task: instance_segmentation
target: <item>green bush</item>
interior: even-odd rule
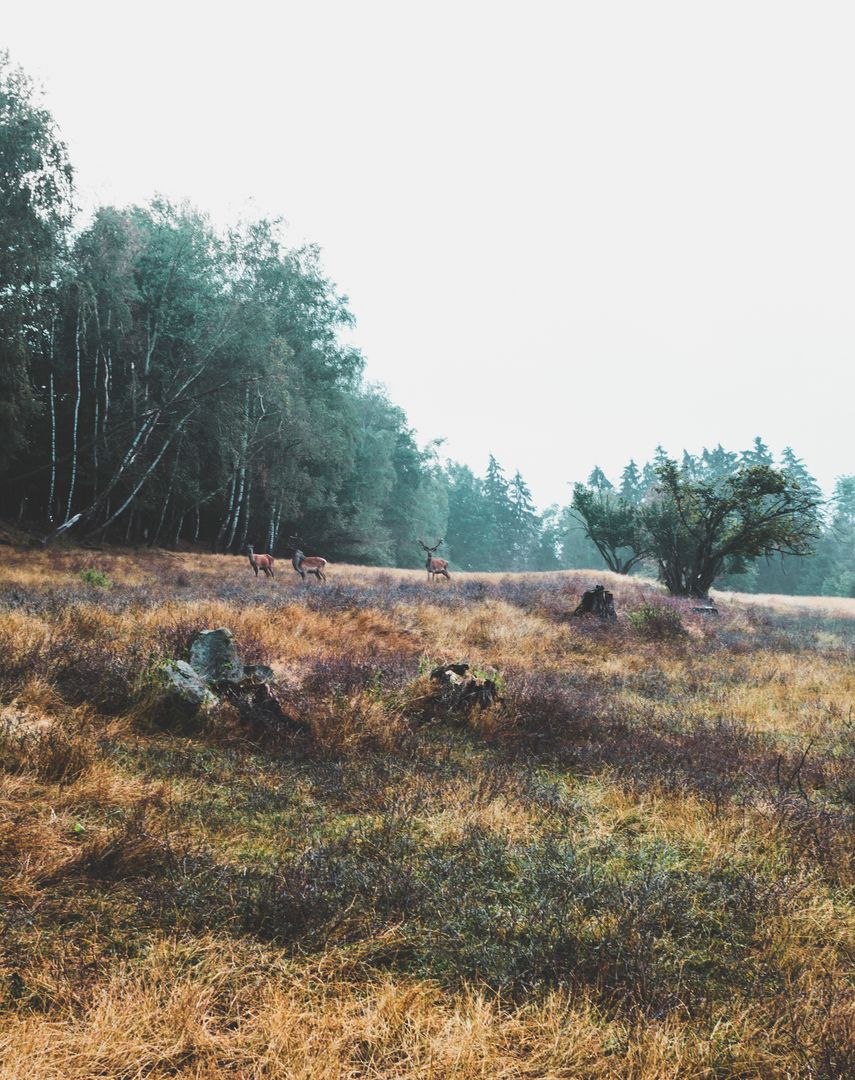
[[[657,641],[676,640],[686,636],[686,631],[678,611],[673,608],[663,605],[657,605],[647,602],[636,610],[628,613],[629,620],[634,629],[642,636],[648,639]]]
[[[79,575],[80,579],[83,583],[94,587],[107,588],[111,588],[113,583],[109,577],[103,572],[93,568],[81,570]]]

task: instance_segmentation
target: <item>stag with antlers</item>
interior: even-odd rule
[[[299,573],[303,582],[307,583],[307,575],[314,575],[318,581],[327,581],[324,571],[328,560],[318,556],[306,556],[298,546],[300,542],[296,536],[290,538],[295,545],[292,563],[295,571]]]
[[[429,581],[435,581],[437,575],[441,576],[450,581],[450,577],[448,571],[448,561],[444,559],[434,557],[434,554],[443,543],[443,538],[439,538],[433,547],[428,547],[420,537],[419,542],[421,546],[427,554],[426,562],[425,564]]]

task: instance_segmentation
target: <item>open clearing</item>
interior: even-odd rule
[[[692,604],[666,600],[654,583],[599,573],[461,575],[429,587],[424,572],[330,566],[328,585],[302,585],[285,560],[269,582],[236,557],[81,551],[35,553],[0,553],[0,911],[2,915],[0,1078],[62,1080],[99,1078],[450,1077],[849,1077],[855,1074],[855,865],[855,599],[717,595],[719,617],[696,615]],[[287,723],[225,703],[204,719],[178,721],[153,691],[152,672],[164,658],[184,658],[196,632],[229,626],[247,663],[270,665]],[[456,710],[428,675],[436,663],[461,660],[497,680],[502,699],[487,709]],[[568,619],[581,592],[593,580],[615,590],[616,625]]]

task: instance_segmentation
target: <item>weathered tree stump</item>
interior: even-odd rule
[[[580,602],[572,614],[572,618],[581,617],[587,615],[593,615],[607,621],[616,621],[617,617],[614,605],[614,600],[612,592],[606,590],[602,584],[598,584],[592,589],[584,592]]]
[[[431,673],[431,679],[437,681],[443,689],[443,698],[446,705],[453,710],[463,710],[475,706],[482,709],[487,708],[498,699],[498,690],[495,680],[488,678],[480,678],[468,674],[471,665],[465,663],[451,663],[435,668]]]

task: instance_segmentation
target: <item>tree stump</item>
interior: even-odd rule
[[[443,689],[443,699],[449,708],[465,710],[472,706],[477,706],[482,709],[487,708],[498,699],[498,687],[493,679],[476,677],[468,674],[470,665],[466,663],[451,663],[435,668],[431,673],[431,679],[437,681]]]
[[[580,602],[572,614],[572,618],[581,617],[587,615],[593,615],[607,621],[616,621],[617,617],[614,606],[614,600],[612,592],[606,590],[602,584],[598,584],[592,589],[584,592]]]

